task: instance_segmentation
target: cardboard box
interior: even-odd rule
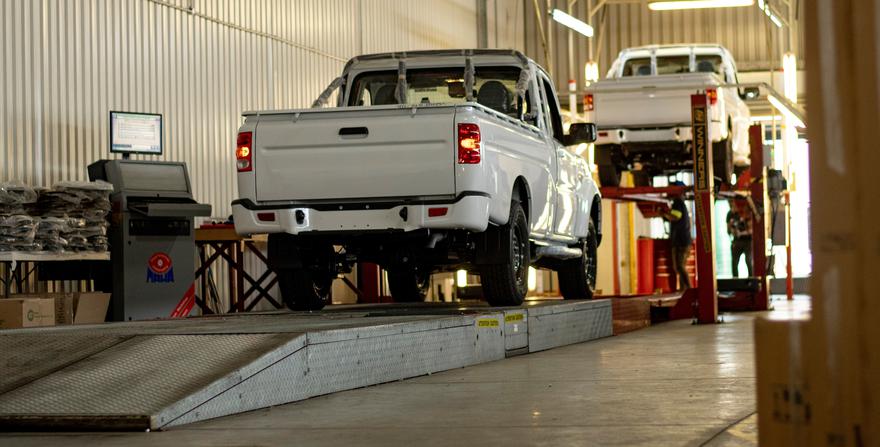
[[[78,293],[56,294],[52,295],[55,301],[56,311],[56,320],[56,324],[86,324],[101,323],[105,322],[108,307],[110,300],[110,294],[97,292],[76,292]]]
[[[101,323],[105,322],[111,296],[109,293],[91,292],[78,293],[74,297],[74,313],[73,324],[88,324]]]
[[[46,326],[53,326],[55,323],[54,300],[45,298],[0,298],[0,329],[7,329]]]
[[[757,318],[754,325],[756,370],[757,374],[758,430],[759,444],[768,446],[807,445],[813,425],[813,392],[803,356],[806,340],[806,327],[809,322],[806,318],[783,320]]]
[[[52,293],[19,295],[15,297],[24,298],[46,298],[54,300],[55,316],[55,323],[59,325],[74,324],[83,324],[104,323],[110,300],[110,294],[98,292],[74,292],[72,293]]]

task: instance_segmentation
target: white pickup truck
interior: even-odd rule
[[[596,82],[587,89],[585,101],[588,119],[598,126],[595,155],[602,186],[619,186],[621,171],[631,170],[638,187],[647,185],[652,177],[692,169],[690,95],[705,90],[710,104],[710,134],[713,144],[714,176],[725,182],[730,182],[735,166],[747,166],[749,162],[748,128],[750,124],[750,112],[744,100],[758,97],[758,88],[738,88],[736,65],[729,51],[720,45],[671,45],[638,47],[622,50],[609,70],[606,79]]]
[[[247,112],[238,133],[237,156],[239,198],[232,203],[235,226],[239,234],[269,233],[268,261],[278,275],[282,298],[292,309],[319,309],[328,302],[331,281],[360,261],[378,263],[387,271],[389,289],[397,302],[423,301],[432,272],[466,269],[480,275],[484,296],[491,305],[520,305],[527,293],[527,270],[530,265],[558,270],[561,291],[565,298],[592,298],[596,277],[596,250],[601,238],[600,196],[585,159],[574,152],[576,146],[595,140],[595,125],[587,123],[572,124],[565,134],[554,89],[546,72],[519,52],[503,50],[440,50],[358,56],[351,60],[310,109]],[[336,107],[320,107],[335,95]]]

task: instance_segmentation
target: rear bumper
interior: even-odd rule
[[[397,204],[385,202],[331,205],[280,205],[276,206],[258,205],[246,200],[233,201],[232,208],[236,231],[242,235],[266,233],[285,233],[292,234],[328,232],[338,233],[343,232],[359,233],[375,231],[411,231],[421,229],[461,229],[479,232],[485,231],[488,225],[490,201],[488,194],[472,192],[459,195],[456,199],[445,202],[427,201],[420,203],[404,202]],[[435,208],[446,208],[446,215],[430,217],[428,210]]]
[[[632,143],[648,143],[671,142],[684,143],[692,140],[692,130],[691,126],[674,126],[665,128],[643,129],[611,128],[603,128],[599,129],[597,138],[595,144],[600,145],[611,144],[618,145]],[[713,142],[721,141],[723,136],[722,132],[723,128],[720,122],[710,122],[710,133]]]

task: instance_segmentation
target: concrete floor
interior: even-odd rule
[[[209,445],[214,446],[294,445],[362,445],[369,446],[412,445],[752,445],[756,444],[752,314],[727,315],[725,324],[696,327],[685,321],[667,323],[629,334],[409,380],[354,390],[154,433],[0,434],[0,445],[33,446],[61,444],[71,446]]]

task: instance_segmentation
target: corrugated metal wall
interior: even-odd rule
[[[0,2],[0,102],[0,181],[15,179],[38,185],[48,185],[60,180],[84,180],[88,163],[108,156],[108,110],[120,110],[163,113],[165,122],[165,159],[188,162],[197,199],[214,204],[214,216],[227,216],[235,193],[232,143],[243,109],[307,107],[338,72],[346,59],[361,53],[434,48],[472,47],[476,45],[476,0],[170,0],[7,0]],[[491,35],[497,30],[499,43],[522,42],[522,0],[490,2]],[[496,26],[493,18],[501,17],[503,22]],[[519,17],[512,25],[508,17]]]
[[[196,199],[214,205],[213,216],[228,216],[236,193],[233,146],[242,110],[307,107],[341,69],[347,58],[363,53],[436,48],[476,47],[477,41],[476,0],[5,0],[0,1],[0,147],[0,181],[18,180],[41,187],[65,180],[85,180],[87,164],[108,157],[108,111],[113,110],[160,113],[164,115],[164,159],[187,162]],[[523,0],[487,0],[489,46],[523,48]],[[264,270],[255,257],[247,257],[246,266],[255,277]],[[213,269],[223,296],[227,282],[224,267]]]
[[[720,43],[732,51],[740,71],[764,70],[781,65],[781,52],[779,44],[787,31],[781,31],[767,19],[757,7],[722,8],[699,10],[661,11],[650,11],[645,3],[634,2],[626,4],[610,4],[605,6],[606,24],[600,46],[599,29],[599,17],[602,13],[597,14],[592,25],[596,28],[594,57],[599,61],[600,77],[604,76],[619,51],[628,47],[653,44],[701,43]],[[568,29],[553,22],[546,13],[547,0],[538,0],[545,34],[549,25],[552,30],[552,40],[551,64],[547,66],[539,26],[533,2],[525,2],[526,53],[551,71],[559,87],[565,86],[568,79],[567,47]],[[574,72],[581,88],[584,76],[584,65],[588,60],[588,39],[575,33],[575,61]],[[580,0],[574,5],[573,15],[585,21],[587,14],[587,0]],[[550,8],[558,8],[565,11],[569,0],[550,0]],[[802,47],[803,38],[799,38]],[[803,55],[803,49],[797,53]]]

